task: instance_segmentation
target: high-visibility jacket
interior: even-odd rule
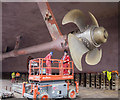
[[[14,72],[11,74],[12,78],[15,78],[15,72]]]
[[[46,73],[49,74],[51,74],[51,61],[48,59],[51,59],[51,54],[50,53],[44,58],[49,60],[46,60],[46,66],[50,68],[48,68],[46,69]]]
[[[47,67],[51,67],[51,61],[50,60],[46,60],[46,63]],[[50,53],[44,58],[47,59],[51,59],[51,54]]]
[[[69,67],[69,63],[70,59],[69,55],[65,55],[62,57],[63,63],[63,68],[68,68]],[[69,70],[68,69],[64,69],[63,72],[64,74],[68,74],[69,72]],[[64,61],[65,61],[65,62],[64,63]]]
[[[69,55],[64,55],[62,58],[63,61],[66,61],[67,65],[68,63],[70,60],[70,59]]]

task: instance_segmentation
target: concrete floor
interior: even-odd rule
[[[105,100],[108,98],[118,98],[118,91],[113,90],[109,90],[95,89],[90,88],[80,87],[79,90],[80,88],[79,96],[75,99],[78,100],[85,98],[107,98]],[[0,87],[1,85],[0,89],[0,91],[2,87],[4,90],[7,85],[7,89],[10,90],[10,88],[12,85],[11,81],[9,80],[5,80],[7,79],[3,80],[0,80]],[[15,96],[16,98],[11,98],[9,99],[14,99],[14,100],[17,98],[22,98],[23,97],[19,94],[15,93]]]

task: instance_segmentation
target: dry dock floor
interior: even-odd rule
[[[105,99],[110,98],[118,98],[118,91],[113,90],[109,90],[97,89],[88,88],[84,87],[80,87],[79,96],[75,99],[78,100],[85,98],[107,98]],[[6,87],[7,86],[8,91],[12,85],[11,81],[6,79],[2,79],[4,80],[0,80],[0,89],[1,91],[3,87],[4,90]],[[13,94],[15,95],[15,98],[9,98],[9,100],[11,99],[11,100],[15,99],[13,100],[16,100],[16,98],[21,98],[23,97],[19,94],[17,93]]]

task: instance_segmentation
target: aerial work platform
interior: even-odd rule
[[[37,58],[29,61],[29,79],[28,77],[29,83],[23,82],[22,87],[22,95],[23,97],[33,99],[33,98],[36,99],[40,98],[42,100],[48,100],[50,98],[76,98],[76,97],[78,94],[79,90],[78,86],[79,86],[77,81],[75,82],[76,86],[74,89],[70,87],[70,85],[69,81],[66,81],[74,78],[74,72],[73,61],[67,61],[67,62],[60,59],[49,59],[41,58]]]
[[[74,68],[73,61],[65,62],[63,60],[59,59],[49,59],[41,58],[38,58],[30,60],[29,65],[29,81],[43,81],[58,80],[66,80],[73,79],[74,77]],[[51,63],[51,67],[47,67],[46,62],[47,61],[49,61]],[[46,74],[46,70],[48,69],[51,70],[51,74],[49,75]],[[68,63],[68,67],[67,68],[63,67],[63,65],[64,63]],[[69,72],[66,74],[64,74],[64,70],[66,70]]]

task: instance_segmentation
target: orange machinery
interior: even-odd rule
[[[79,87],[78,82],[75,82],[76,86],[75,89],[71,89],[70,87],[70,83],[64,81],[67,80],[74,79],[74,66],[73,61],[69,61],[68,63],[68,67],[67,68],[63,68],[63,60],[57,59],[49,59],[41,58],[37,58],[29,61],[29,79],[28,77],[29,82],[28,84],[24,83],[23,82],[22,94],[24,97],[29,98],[35,99],[39,98],[47,100],[49,98],[61,98],[65,97],[70,98],[75,98],[79,91]],[[51,69],[51,75],[47,75],[46,73],[46,69],[48,68]],[[52,62],[51,65],[51,67],[47,67],[46,65],[46,61],[48,61]],[[26,93],[27,86],[30,86],[29,93],[27,91]],[[66,70],[70,73],[67,74],[64,74],[63,71]]]
[[[72,79],[74,78],[74,74],[73,61],[69,61],[68,68],[63,68],[63,60],[55,59],[51,59],[37,58],[38,59],[34,59],[30,60],[29,69],[29,80],[32,81],[43,81],[58,80],[67,80]],[[46,60],[48,60],[52,62],[51,67],[49,69],[53,70],[52,71],[51,75],[46,75],[46,70],[48,67],[46,65]],[[63,72],[64,69],[69,70],[69,74],[68,75],[64,75]],[[57,73],[57,75],[53,75],[53,73]]]

